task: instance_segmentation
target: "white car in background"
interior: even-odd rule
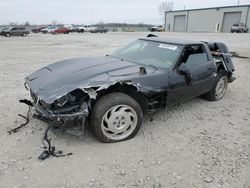
[[[231,28],[231,33],[237,32],[238,33],[247,33],[248,31],[248,30],[247,26],[243,23],[234,23]]]
[[[96,27],[89,25],[85,25],[83,26],[79,26],[77,29],[78,32],[81,33],[85,32],[89,32],[96,29]]]
[[[58,27],[56,26],[49,26],[46,28],[41,30],[42,33],[45,34],[54,32]]]

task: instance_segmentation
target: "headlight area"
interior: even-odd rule
[[[89,96],[81,90],[75,90],[60,98],[50,105],[42,104],[43,103],[40,99],[38,106],[35,106],[36,111],[41,117],[46,118],[52,120],[63,121],[68,120],[79,119],[79,120],[84,118],[88,116],[89,112],[88,105]]]
[[[71,92],[57,100],[51,105],[51,110],[56,111],[65,111],[64,109],[75,107],[80,107],[83,102],[88,100],[88,95],[86,94],[81,90],[78,90],[78,89]]]

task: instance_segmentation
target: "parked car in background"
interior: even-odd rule
[[[90,25],[83,25],[85,26],[80,26],[77,28],[77,32],[81,33],[86,32],[90,32],[91,30],[95,30],[96,28]]]
[[[69,28],[71,31],[72,32],[77,32],[78,28],[75,26],[73,26]]]
[[[30,32],[24,27],[10,27],[1,31],[1,35],[8,37],[15,36],[27,36]]]
[[[72,31],[68,28],[64,27],[58,27],[58,28],[50,32],[53,34],[68,34]]]
[[[97,27],[89,32],[93,33],[107,33],[108,31],[108,29],[102,26],[98,27]]]
[[[2,32],[4,30],[8,29],[8,27],[2,27],[1,29],[0,27],[0,32]]]
[[[244,33],[242,32],[247,33],[248,31],[248,30],[247,26],[243,23],[234,23],[231,28],[231,33],[237,32],[238,33]]]
[[[4,27],[0,28],[0,35],[3,35],[4,31],[10,28],[8,27]]]
[[[147,29],[151,32],[163,32],[164,29],[163,26],[154,26]]]
[[[42,33],[45,34],[50,33],[57,29],[57,26],[48,26],[48,27],[41,30]]]
[[[73,25],[64,25],[63,27],[67,28],[71,31],[69,32],[76,32],[77,31],[77,27]]]
[[[40,27],[33,28],[31,31],[31,32],[36,33],[38,33],[42,31],[40,30],[47,28],[44,26],[38,26]]]

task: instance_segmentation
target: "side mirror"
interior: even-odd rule
[[[190,69],[189,70],[185,63],[183,63],[179,66],[178,70],[179,74],[183,75],[187,78],[191,79],[192,77],[192,75]]]

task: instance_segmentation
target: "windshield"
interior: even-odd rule
[[[147,66],[153,66],[155,67],[168,69],[172,67],[177,61],[182,51],[183,47],[183,46],[179,45],[162,43],[158,42],[149,41],[140,39],[135,41],[128,45],[118,50],[111,54],[111,56],[118,58],[123,59]]]

